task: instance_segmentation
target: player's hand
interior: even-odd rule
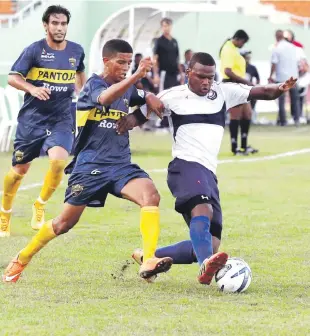
[[[275,83],[274,79],[271,77],[268,78],[268,83],[271,84],[271,83]]]
[[[45,101],[49,99],[50,99],[51,92],[50,89],[43,87],[34,87],[29,93],[34,97],[40,100],[44,100]]]
[[[153,65],[153,63],[150,57],[149,57],[142,59],[139,64],[138,68],[136,72],[138,74],[139,78],[142,78],[146,76],[147,74],[151,69]]]
[[[164,106],[164,105],[160,99],[153,94],[152,93],[148,93],[146,97],[146,103],[148,108],[146,118],[149,119],[152,112],[156,112],[154,113],[161,119],[163,118]]]
[[[297,78],[290,77],[290,78],[283,83],[279,86],[279,90],[284,91],[284,92],[288,91],[296,85],[297,79]]]
[[[116,123],[116,130],[117,134],[121,135],[126,133],[127,131],[131,130],[135,127],[138,126],[138,122],[134,114],[131,113],[119,119]]]

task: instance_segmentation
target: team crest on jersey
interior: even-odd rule
[[[75,68],[76,63],[76,59],[72,57],[70,59],[69,57],[69,62],[73,68],[74,66]]]
[[[73,185],[71,189],[72,195],[74,197],[76,197],[80,195],[84,188],[82,185],[78,184],[74,185]]]
[[[128,99],[124,98],[123,101],[126,107],[128,108],[129,107],[129,103]]]
[[[217,94],[216,91],[215,91],[211,89],[210,89],[206,96],[207,98],[211,100],[215,100],[217,98]]]
[[[24,153],[23,152],[18,150],[18,151],[15,152],[15,158],[17,162],[18,162],[22,161],[24,157]]]

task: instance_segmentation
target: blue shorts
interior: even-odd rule
[[[19,123],[17,127],[16,133],[16,137],[14,141],[14,151],[12,161],[12,165],[23,164],[30,162],[34,159],[40,156],[40,153],[42,149],[46,152],[51,148],[55,146],[59,146],[65,149],[70,154],[74,139],[74,134],[71,126],[67,124],[61,124],[59,123],[49,129],[41,129],[34,127],[30,125],[24,125]]]
[[[104,207],[105,202],[108,194],[111,194],[122,199],[121,191],[126,184],[131,180],[137,178],[149,178],[148,174],[135,164],[128,163],[126,164],[119,164],[102,166],[97,169],[93,169],[88,172],[73,172],[70,176],[65,195],[65,202],[75,206],[84,205],[91,207]]]
[[[213,209],[213,217],[211,222],[210,231],[212,235],[220,239],[222,230],[222,212],[220,202],[219,192],[217,184],[217,178],[210,170],[198,163],[186,161],[178,158],[176,158],[169,164],[168,171],[168,185],[171,192],[176,199],[175,206],[175,210],[183,215],[188,225],[191,217],[191,211],[197,204],[207,203],[211,204]]]

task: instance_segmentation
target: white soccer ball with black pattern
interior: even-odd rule
[[[224,267],[217,272],[215,276],[215,280],[220,290],[224,292],[236,293],[240,293],[245,291],[249,286],[251,282],[252,278],[252,273],[250,268],[248,264],[243,260],[239,258],[229,258],[226,263]]]

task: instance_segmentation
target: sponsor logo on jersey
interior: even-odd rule
[[[50,53],[46,52],[47,51],[43,48],[42,52],[41,53],[41,59],[49,61],[51,61],[55,59],[55,57],[54,53]]]
[[[76,63],[76,59],[72,57],[70,59],[69,57],[69,62],[73,68],[74,66],[75,68]]]
[[[129,107],[129,103],[128,99],[124,98],[123,101],[126,107],[128,108]]]
[[[61,84],[73,84],[75,83],[76,71],[74,70],[60,70],[56,69],[38,68],[34,67],[28,72],[27,77],[27,79],[34,80],[38,81],[37,80],[54,83]]]

